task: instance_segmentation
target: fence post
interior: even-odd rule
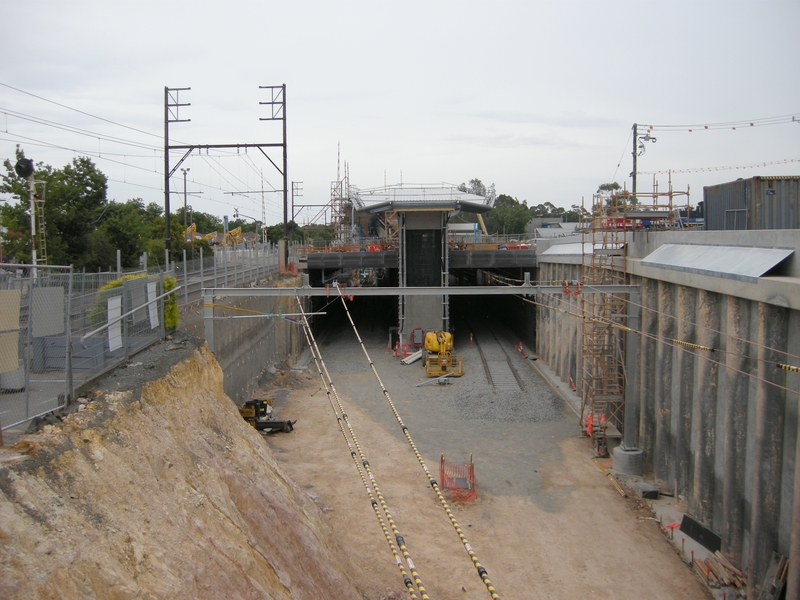
[[[204,286],[204,260],[203,249],[201,246],[199,250],[200,256],[200,285],[201,293]]]
[[[184,298],[184,304],[188,306],[188,277],[187,272],[188,268],[187,261],[186,251],[185,248],[182,252],[183,260]]]
[[[158,301],[156,305],[159,310],[160,318],[159,337],[163,340],[166,336],[166,329],[165,318],[166,312],[165,308],[167,297],[165,297]],[[158,275],[159,279],[158,295],[165,294],[165,274],[161,271]]]
[[[73,288],[73,266],[70,265],[68,273],[65,323],[66,335],[66,350],[65,363],[66,369],[65,376],[66,380],[65,401],[65,406],[72,403],[74,395],[74,381],[73,376],[72,353],[71,303]]]
[[[128,319],[126,318],[121,320],[121,326],[124,355],[126,362],[129,358],[129,352],[128,335],[129,335],[127,323]],[[121,314],[126,314],[131,307],[130,307],[127,301],[129,294],[126,293],[126,287],[129,283],[125,280],[123,280],[122,291],[121,310]]]
[[[28,289],[28,312],[26,342],[22,347],[26,349],[32,349],[33,341],[32,335],[33,309],[33,288],[35,280],[33,273],[33,269],[31,269],[29,274]],[[26,420],[30,418],[30,374],[32,365],[32,361],[30,357],[31,353],[26,351],[23,360],[23,364],[25,384],[25,414]]]

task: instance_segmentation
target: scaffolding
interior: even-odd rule
[[[670,178],[667,192],[660,192],[658,184],[654,179],[652,191],[633,194],[624,189],[596,194],[593,198],[591,213],[585,215],[582,225],[582,333],[581,430],[593,437],[599,453],[605,453],[605,437],[618,436],[623,429],[625,386],[624,364],[625,360],[624,333],[627,323],[627,299],[624,294],[601,294],[593,292],[593,286],[606,285],[623,285],[627,284],[626,253],[628,239],[638,232],[656,229],[681,230],[691,228],[689,192],[674,192]]]
[[[610,425],[621,430],[624,410],[624,381],[623,374],[624,350],[620,327],[624,325],[627,306],[626,297],[620,294],[602,294],[594,291],[595,286],[608,285],[622,285],[626,284],[625,257],[629,221],[624,216],[624,204],[621,212],[615,208],[616,202],[625,202],[625,197],[618,194],[607,196],[598,193],[594,198],[589,222],[584,221],[582,238],[583,246],[582,277],[582,357],[583,361],[581,398],[582,402],[581,427],[583,431],[594,434],[600,453],[604,450],[604,440],[598,440]]]

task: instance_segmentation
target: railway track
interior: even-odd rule
[[[524,384],[512,361],[512,357],[505,348],[507,341],[499,339],[493,330],[479,323],[470,323],[466,326],[473,334],[473,343],[477,346],[488,382],[496,391],[526,391]]]

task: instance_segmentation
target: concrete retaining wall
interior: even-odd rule
[[[206,318],[206,338],[214,341],[212,350],[224,373],[224,392],[240,405],[250,397],[251,392],[259,386],[270,367],[288,367],[297,360],[306,343],[300,326],[276,315],[298,312],[295,298],[246,297],[228,298],[218,296],[214,301],[218,307],[214,309],[213,336],[208,335],[209,322]],[[255,314],[247,310],[276,316],[269,318],[240,318],[251,317]],[[218,308],[222,305],[244,310]],[[304,299],[305,310],[308,310],[308,300]]]
[[[634,395],[627,395],[627,410],[638,410],[636,441],[644,453],[645,476],[671,489],[692,516],[722,537],[722,550],[734,564],[746,568],[751,586],[761,586],[773,551],[789,557],[794,518],[800,523],[800,506],[793,500],[798,436],[798,397],[800,374],[781,369],[778,364],[800,365],[800,236],[779,230],[724,238],[671,232],[640,234],[628,244],[627,268],[631,283],[640,285],[641,316],[636,354],[628,357],[628,381],[634,380]],[[752,283],[642,266],[640,260],[665,242],[795,248],[795,252],[778,274]],[[581,313],[572,296],[543,298],[537,322],[539,356],[564,382],[572,374],[580,391],[581,353],[581,319],[567,312]],[[539,262],[538,281],[580,279],[581,257],[553,257],[549,262]],[[673,339],[715,349],[711,352],[674,345]],[[800,557],[791,557],[795,572]],[[630,372],[633,363],[637,377]]]

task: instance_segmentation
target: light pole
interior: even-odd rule
[[[180,168],[183,174],[184,192],[184,232],[188,228],[187,221],[187,174],[190,170],[190,168]],[[184,237],[184,242],[187,242],[186,238],[187,236],[185,232]]]

